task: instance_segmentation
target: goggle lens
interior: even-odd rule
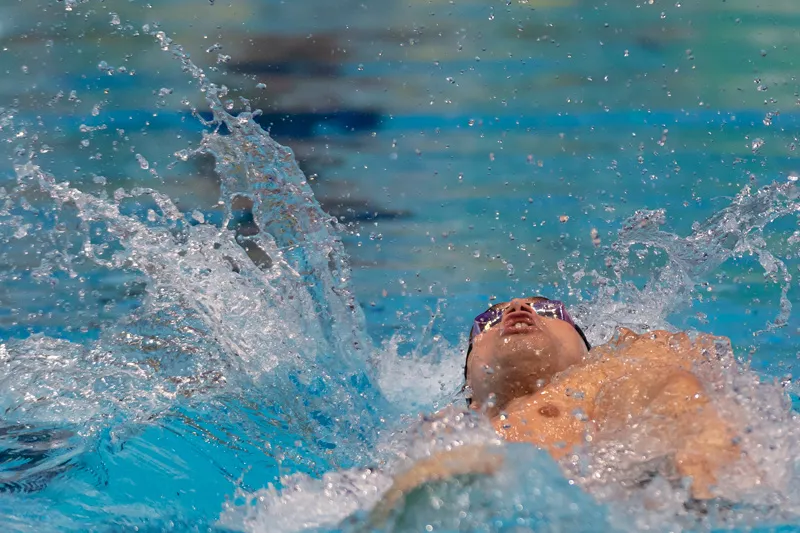
[[[575,327],[574,321],[567,311],[563,302],[542,297],[534,297],[526,300],[537,315],[562,320]],[[474,337],[486,330],[498,324],[502,319],[503,314],[508,307],[509,302],[504,302],[495,305],[477,316],[474,320],[470,335],[470,345]]]

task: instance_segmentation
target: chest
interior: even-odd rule
[[[496,430],[504,439],[514,442],[529,442],[546,449],[558,459],[574,447],[591,438],[596,429],[591,407],[592,403],[581,391],[568,391],[572,394],[565,394],[563,390],[545,390],[541,393],[514,401],[493,421]]]
[[[604,432],[617,430],[620,424],[624,424],[639,416],[649,402],[652,392],[646,384],[651,381],[646,374],[660,370],[657,366],[646,369],[620,361],[615,361],[610,364],[602,363],[588,365],[548,386],[535,394],[513,400],[493,422],[496,430],[504,439],[514,442],[529,442],[548,450],[555,458],[560,458],[575,447],[598,439]]]

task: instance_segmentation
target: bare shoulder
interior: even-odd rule
[[[638,334],[626,328],[619,328],[616,336],[610,341],[593,349],[584,363],[569,369],[557,377],[546,389],[551,397],[564,397],[579,398],[591,405],[602,391],[609,388],[626,387],[645,388],[643,384],[663,383],[663,378],[670,376],[686,380],[703,367],[710,368],[718,367],[718,360],[733,358],[728,338],[706,334],[690,335],[684,332],[675,333],[661,330]]]
[[[616,336],[609,342],[593,349],[585,364],[569,369],[551,385],[552,390],[566,394],[577,389],[588,405],[586,411],[599,418],[605,418],[608,414],[623,410],[628,414],[629,409],[637,411],[650,403],[652,398],[667,389],[700,391],[704,387],[696,374],[703,367],[711,368],[717,366],[717,360],[721,355],[730,353],[730,342],[727,338],[704,334],[691,336],[684,332],[674,333],[662,330],[638,334],[626,328],[620,328]]]
[[[627,328],[619,328],[617,334],[612,340],[596,349],[595,362],[609,359],[641,361],[659,366],[663,364],[691,371],[696,364],[718,359],[732,352],[729,338],[702,333],[691,336],[685,332],[675,333],[663,330],[659,330],[638,334]]]

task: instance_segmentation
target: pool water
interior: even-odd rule
[[[484,2],[230,2],[65,0],[4,5],[1,129],[6,166],[0,191],[2,383],[0,390],[0,521],[10,531],[268,531],[459,530],[470,531],[756,529],[792,530],[798,521],[795,411],[798,320],[794,311],[798,262],[796,136],[798,86],[793,70],[798,12],[793,3],[728,1],[720,5],[572,1]],[[757,491],[739,491],[735,477],[723,489],[738,505],[715,503],[703,512],[686,510],[687,489],[660,478],[636,491],[586,474],[599,465],[622,467],[610,458],[583,454],[565,466],[528,447],[501,446],[509,466],[493,477],[427,486],[379,523],[371,510],[403,465],[451,443],[495,444],[484,420],[459,412],[464,338],[471,318],[489,302],[518,293],[544,293],[566,301],[594,344],[610,339],[615,327],[688,329],[728,336],[743,371],[730,370],[719,393],[736,400],[748,416],[746,446],[767,480]],[[439,421],[418,417],[445,408]]]

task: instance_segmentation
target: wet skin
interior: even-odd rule
[[[613,340],[588,352],[577,332],[566,321],[538,316],[524,300],[511,300],[500,323],[475,337],[467,365],[467,384],[472,393],[471,408],[485,412],[491,419],[497,433],[507,441],[531,443],[546,450],[557,460],[580,446],[593,446],[609,440],[626,438],[635,429],[637,445],[645,447],[648,453],[672,457],[679,475],[691,478],[692,496],[700,499],[714,497],[713,490],[722,469],[737,462],[741,455],[732,426],[721,417],[694,371],[697,365],[713,357],[715,344],[729,340],[703,334],[693,339],[684,333],[656,331],[640,335],[621,327]],[[487,472],[502,463],[495,453],[456,450],[436,455],[419,463],[397,478],[388,496],[392,501],[423,481],[471,471]]]
[[[616,340],[593,351],[591,360],[569,368],[534,393],[512,399],[491,419],[496,430],[507,441],[532,443],[545,449],[557,460],[581,445],[596,445],[616,438],[635,425],[639,449],[647,449],[647,454],[672,456],[678,473],[692,479],[692,493],[695,498],[710,498],[720,470],[740,457],[735,434],[711,402],[701,382],[692,372],[693,363],[703,358],[715,339],[704,336],[693,343],[686,334],[661,331],[639,336],[628,330],[621,330]]]

